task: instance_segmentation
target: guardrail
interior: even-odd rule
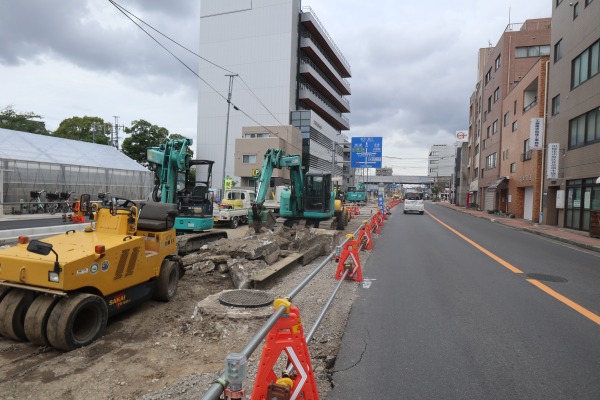
[[[363,279],[356,274],[360,271],[360,262],[357,258],[359,250],[369,245],[369,240],[360,235],[362,230],[369,237],[372,232],[379,233],[391,208],[397,205],[400,201],[391,201],[384,209],[380,210],[351,234],[294,288],[283,298],[275,300],[273,313],[243,349],[238,353],[231,353],[234,373],[239,374],[239,368],[245,369],[246,361],[266,338],[265,349],[262,355],[255,381],[252,399],[266,398],[270,400],[283,399],[274,390],[280,390],[289,392],[294,389],[294,398],[317,399],[318,395],[306,346],[320,325],[341,286],[350,275],[356,282]],[[301,291],[332,259],[338,259],[338,271],[335,278],[340,280],[306,336],[301,325],[299,310],[290,303]],[[236,380],[235,387],[231,388],[227,369],[215,381],[202,398],[202,400],[218,400],[224,391],[227,399],[244,398],[245,394],[241,381]],[[282,378],[272,383],[272,363],[277,360],[282,351],[288,353],[289,363]],[[291,379],[292,371],[298,367],[301,369],[307,365],[309,370],[302,370],[297,383]],[[276,337],[283,337],[284,341],[278,341]],[[351,255],[353,262],[346,262]]]

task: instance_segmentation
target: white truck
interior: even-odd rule
[[[233,188],[225,191],[223,198],[219,204],[214,203],[213,210],[214,224],[228,224],[230,228],[237,228],[240,223],[244,224],[248,224],[248,213],[251,209],[251,202],[255,200],[256,195],[253,189],[249,188]]]

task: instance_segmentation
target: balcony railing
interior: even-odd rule
[[[523,113],[525,113],[537,104],[537,96],[533,101],[523,108]]]
[[[322,30],[331,43],[332,45],[336,50],[339,56],[348,69],[348,71],[350,71],[350,67],[348,62],[341,51],[337,46],[335,42],[331,36],[329,34],[322,23],[321,22],[316,14],[312,9],[310,6],[303,6],[302,9],[303,12],[306,12],[311,14],[319,25]]]
[[[338,99],[340,101],[348,107],[351,107],[349,102],[335,85],[320,69],[314,62],[307,57],[301,57],[301,63],[310,65],[319,75],[322,78],[328,83],[333,91],[339,96]]]
[[[309,39],[312,44],[316,47],[332,66],[336,69],[336,73],[340,74],[340,79],[344,81],[348,86],[350,86],[349,82],[344,78],[342,76],[336,65],[336,64],[329,56],[319,43],[316,41],[311,33],[307,31],[305,31],[301,33],[301,37]]]

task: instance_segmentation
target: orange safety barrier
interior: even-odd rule
[[[365,222],[359,231],[358,235],[358,239],[359,243],[364,243],[363,249],[367,250],[372,250],[374,246],[373,239],[371,234],[373,229],[371,223],[366,221]]]
[[[290,305],[289,301],[282,299],[277,299],[274,304],[276,309],[283,304],[288,307],[286,314],[283,318],[279,318],[267,336],[263,350],[251,397],[251,400],[269,400],[274,397],[266,397],[276,392],[289,394],[289,399],[319,400],[319,397],[304,333],[298,308]],[[288,360],[294,367],[294,372],[288,376],[278,379],[273,369],[283,351],[287,354]]]
[[[362,270],[360,264],[359,250],[360,250],[361,241],[355,238],[352,234],[348,234],[349,240],[344,245],[338,260],[338,266],[335,275],[335,280],[340,280],[346,270],[350,270],[350,274],[346,276],[346,279],[351,279],[362,283]]]

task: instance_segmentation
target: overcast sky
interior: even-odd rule
[[[453,144],[456,130],[468,129],[469,98],[476,84],[477,49],[496,43],[509,22],[518,23],[530,18],[550,17],[553,0],[436,0],[411,2],[400,0],[303,0],[302,5],[311,7],[348,60],[352,68],[350,130],[346,136],[383,136],[384,166],[393,167],[396,174],[427,175],[427,153],[433,144]],[[142,119],[189,137],[196,138],[198,78],[160,47],[107,0],[1,0],[0,5],[0,109],[12,104],[16,111],[37,113],[42,116],[48,129],[55,130],[63,119],[75,116],[98,116],[111,123],[119,115],[119,124],[129,126],[133,120]],[[199,0],[117,0],[119,4],[164,34],[197,53],[199,40]],[[162,38],[162,43],[192,69],[198,71],[198,59]]]

